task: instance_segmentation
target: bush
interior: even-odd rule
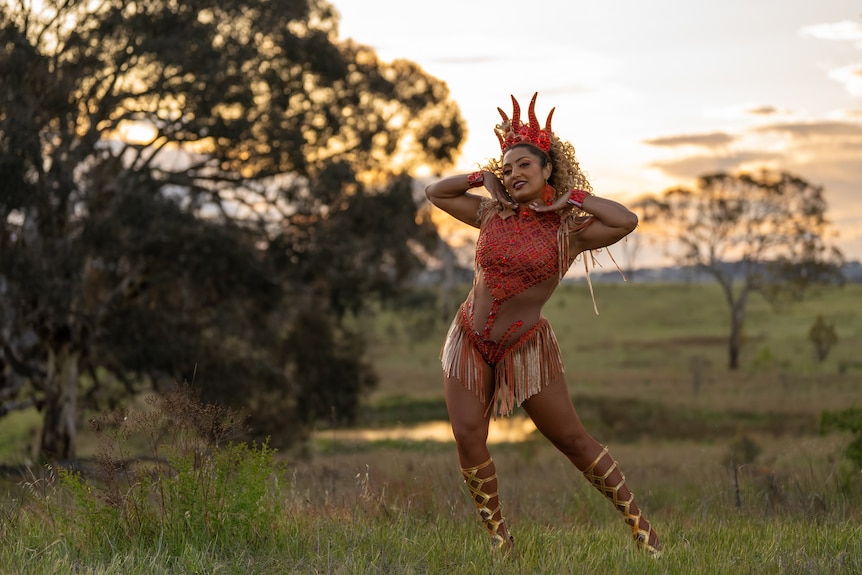
[[[240,419],[234,412],[218,406],[201,404],[186,386],[162,397],[149,400],[151,408],[141,413],[131,413],[121,410],[94,418],[91,422],[101,442],[91,478],[76,470],[59,470],[60,490],[71,496],[72,510],[64,515],[65,529],[74,546],[91,553],[115,554],[119,549],[158,548],[177,558],[189,547],[205,547],[219,553],[252,548],[267,538],[274,519],[279,513],[275,490],[276,465],[273,460],[275,451],[266,444],[233,443],[229,438],[238,432]],[[132,457],[132,446],[139,441],[148,453],[147,457]]]
[[[828,356],[833,346],[838,342],[838,338],[834,323],[827,323],[820,314],[818,315],[814,323],[810,328],[808,333],[809,339],[815,347],[815,356],[818,362],[824,362]]]
[[[832,430],[850,431],[854,436],[850,444],[846,447],[845,452],[846,457],[851,461],[856,468],[862,470],[862,408],[853,407],[840,411],[829,411],[821,413],[821,432],[826,433]]]

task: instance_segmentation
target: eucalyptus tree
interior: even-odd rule
[[[171,1],[0,0],[0,285],[0,414],[35,405],[44,415],[41,450],[49,458],[73,458],[81,407],[117,402],[129,393],[195,379],[207,398],[247,406],[261,430],[293,438],[309,423],[322,416],[353,417],[358,394],[376,380],[363,355],[363,337],[347,328],[344,319],[375,294],[390,294],[417,265],[416,252],[434,244],[434,231],[418,217],[409,174],[420,165],[438,170],[450,164],[464,137],[463,122],[445,84],[409,61],[380,62],[371,48],[338,38],[338,13],[323,0]]]
[[[720,286],[729,310],[728,365],[730,369],[738,369],[743,339],[743,330],[748,300],[751,293],[759,293],[775,304],[801,298],[815,284],[841,281],[842,253],[833,243],[834,233],[826,217],[827,204],[823,188],[790,173],[764,170],[758,173],[717,173],[700,177],[695,189],[675,188],[666,191],[661,198],[642,203],[647,219],[666,236],[674,259],[681,265],[694,267],[715,279]]]

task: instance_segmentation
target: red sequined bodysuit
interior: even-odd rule
[[[526,209],[498,212],[491,208],[483,214],[476,251],[474,285],[451,326],[441,354],[445,372],[476,392],[481,401],[485,403],[485,386],[482,380],[483,364],[493,367],[495,381],[491,406],[496,405],[495,413],[506,414],[560,376],[563,370],[558,344],[549,324],[541,315],[542,306],[549,299],[571,262],[568,256],[568,233],[576,228],[573,219],[555,212],[539,213]]]
[[[504,213],[492,218],[482,230],[477,243],[474,287],[463,310],[467,323],[472,330],[473,340],[486,362],[492,365],[497,364],[509,346],[538,322],[542,305],[546,302],[559,282],[558,251],[557,237],[560,224],[559,214],[553,213],[539,214],[531,210],[521,210],[516,214]]]

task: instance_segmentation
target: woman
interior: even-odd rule
[[[445,398],[464,478],[495,548],[509,550],[515,545],[502,516],[495,465],[486,445],[491,414],[507,415],[520,404],[541,432],[624,514],[639,548],[658,556],[662,548],[655,530],[641,514],[613,457],[584,429],[568,393],[559,347],[551,327],[540,312],[579,253],[612,245],[637,228],[637,216],[620,203],[591,195],[591,188],[576,159],[573,146],[551,131],[552,108],[543,129],[535,115],[535,93],[528,109],[528,123],[521,122],[519,102],[513,98],[512,120],[498,107],[503,122],[494,128],[501,145],[502,158],[471,174],[456,175],[431,183],[425,191],[432,204],[465,223],[479,228],[473,287],[452,323],[442,351]],[[470,193],[470,189],[484,186],[492,197]]]

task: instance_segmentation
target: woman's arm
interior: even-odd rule
[[[572,255],[588,250],[601,248],[614,244],[635,230],[638,224],[638,216],[623,205],[610,199],[593,196],[587,196],[582,203],[582,209],[593,216],[593,220],[586,228],[570,237],[570,248]]]
[[[483,197],[468,191],[474,188],[484,186],[496,200],[511,203],[510,199],[501,197],[505,194],[501,181],[491,172],[484,171],[479,173],[454,175],[437,181],[427,186],[425,190],[426,195],[432,204],[448,213],[457,219],[474,227],[479,227],[478,212]]]
[[[622,204],[612,200],[591,195],[585,195],[581,203],[581,209],[592,216],[590,224],[570,235],[570,253],[573,257],[584,251],[601,248],[614,244],[634,230],[638,224],[638,216]],[[544,206],[537,203],[529,207],[538,212],[553,211],[569,207],[568,196],[562,196],[549,206]]]

